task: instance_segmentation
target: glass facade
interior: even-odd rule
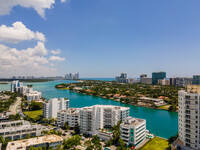
[[[152,84],[154,85],[158,84],[158,80],[161,79],[167,78],[166,77],[166,72],[153,72],[152,75]]]
[[[195,85],[200,85],[200,75],[195,75],[194,74],[192,83]]]

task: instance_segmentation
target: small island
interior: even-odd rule
[[[131,83],[130,84],[126,84],[118,83],[114,81],[103,81],[89,80],[85,80],[82,82],[65,84],[65,83],[60,84],[55,86],[55,88],[65,90],[69,90],[73,92],[96,96],[113,100],[132,105],[146,107],[150,108],[167,110],[172,111],[177,111],[178,107],[178,90],[185,89],[182,87],[157,85],[138,84],[140,83],[135,84]]]
[[[9,84],[6,82],[0,82],[0,84]]]
[[[67,84],[63,83],[62,84],[56,85],[55,88],[58,89],[65,90],[69,90],[69,88]]]

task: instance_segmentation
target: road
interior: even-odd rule
[[[10,106],[9,110],[13,115],[17,115],[16,114],[21,112],[21,98],[19,97],[17,97],[17,101],[13,104]]]

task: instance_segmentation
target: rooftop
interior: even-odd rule
[[[61,110],[60,113],[66,113],[71,114],[75,114],[79,113],[80,109],[81,108],[70,108],[66,110]]]
[[[196,93],[200,94],[200,85],[187,85],[187,92],[192,93]]]
[[[26,150],[26,147],[31,146],[37,145],[39,144],[46,143],[59,142],[63,140],[62,137],[55,135],[49,135],[45,136],[33,138],[22,140],[17,141],[9,142],[7,146],[7,150]]]
[[[0,132],[12,132],[13,131],[14,132],[15,131],[28,129],[39,128],[44,128],[46,127],[39,124],[31,125],[33,124],[25,124],[23,125],[16,126],[12,127],[8,127],[2,128],[1,127]]]
[[[131,125],[135,126],[140,124],[144,122],[146,120],[137,118],[127,117],[125,121],[125,122],[122,123],[122,125],[124,125],[131,126]]]

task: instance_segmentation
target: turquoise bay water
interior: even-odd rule
[[[152,133],[164,138],[169,138],[170,136],[174,136],[178,131],[178,113],[174,112],[170,112],[162,110],[159,110],[141,107],[134,106],[117,102],[111,100],[93,96],[70,92],[69,90],[63,90],[55,89],[54,86],[61,83],[70,83],[74,81],[70,81],[62,80],[64,81],[59,80],[55,80],[55,81],[46,82],[30,83],[24,83],[24,85],[31,84],[33,85],[33,89],[36,90],[41,91],[44,97],[48,99],[51,98],[59,98],[63,97],[71,99],[70,100],[70,107],[80,107],[89,106],[97,104],[108,105],[115,105],[129,107],[130,109],[130,116],[146,119],[147,123],[147,129]],[[0,91],[3,90],[10,90],[10,84],[6,84],[8,85],[0,85]]]

